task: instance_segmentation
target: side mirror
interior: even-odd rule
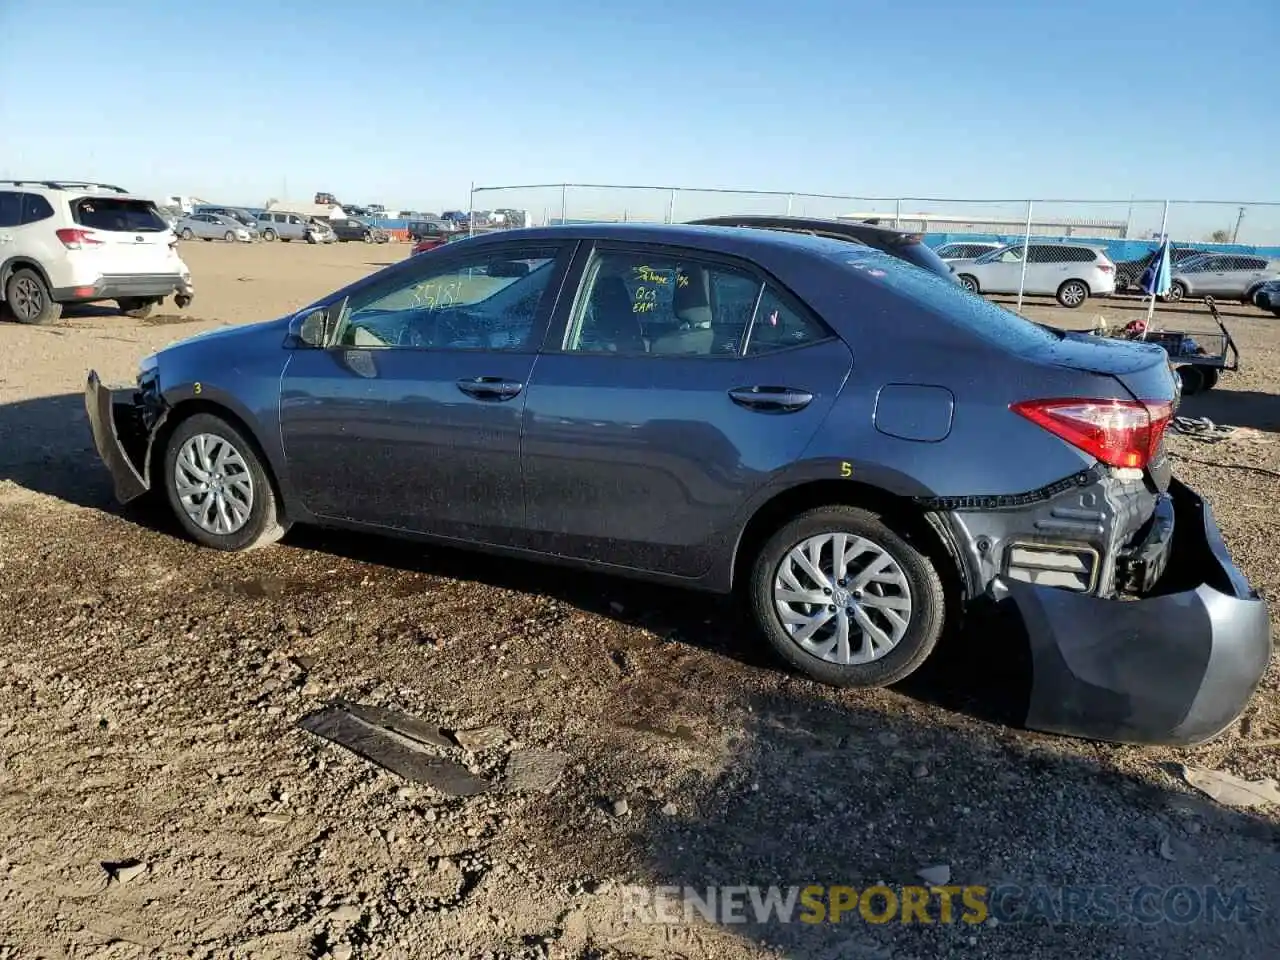
[[[341,315],[342,302],[335,304],[307,309],[296,314],[291,319],[288,330],[288,346],[295,349],[327,349],[332,340],[336,318]]]

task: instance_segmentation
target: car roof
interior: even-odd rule
[[[696,224],[626,223],[571,224],[502,230],[475,235],[457,242],[504,242],[512,240],[614,240],[641,243],[683,245],[748,257],[772,251],[811,249],[831,250],[829,245],[843,242],[800,233],[763,228]],[[874,248],[866,247],[867,253],[877,253]]]
[[[745,214],[697,219],[688,222],[693,225],[730,226],[739,228],[748,227],[793,231],[822,231],[828,233],[843,234],[853,239],[875,238],[882,242],[892,243],[895,239],[907,240],[919,236],[911,232],[862,221],[822,218]]]

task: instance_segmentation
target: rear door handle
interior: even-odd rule
[[[733,389],[729,391],[730,398],[739,405],[758,412],[775,413],[787,413],[799,411],[808,405],[813,399],[813,393],[793,388],[772,386],[754,386]]]
[[[461,379],[456,382],[458,389],[472,397],[483,400],[502,401],[511,399],[517,396],[523,388],[523,384],[498,377],[479,377],[470,379]]]

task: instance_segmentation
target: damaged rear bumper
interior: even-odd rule
[[[1174,519],[1164,570],[1150,593],[1130,601],[1106,599],[997,576],[989,590],[1000,605],[1013,604],[1024,628],[1031,658],[1032,686],[1026,725],[1034,729],[1101,740],[1145,744],[1186,745],[1202,742],[1222,732],[1241,714],[1268,667],[1272,645],[1267,607],[1232,561],[1207,504],[1194,491],[1174,479],[1170,488]]]
[[[148,425],[145,406],[140,390],[135,388],[115,390],[104,387],[95,371],[89,371],[85,389],[85,406],[95,446],[100,458],[112,475],[116,499],[123,504],[138,498],[149,491],[149,462],[152,436],[159,425],[159,418]]]

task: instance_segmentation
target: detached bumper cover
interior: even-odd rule
[[[112,476],[117,500],[124,504],[145,494],[149,488],[147,463],[150,448],[149,433],[142,420],[142,408],[137,399],[138,390],[110,390],[102,385],[95,371],[90,371],[85,388],[85,406],[97,452]]]
[[[1002,603],[1014,603],[1026,632],[1031,659],[1032,686],[1026,725],[1034,729],[1101,740],[1145,744],[1190,745],[1212,738],[1238,718],[1267,670],[1272,648],[1267,607],[1232,561],[1207,503],[1175,478],[1170,488],[1175,520],[1167,567],[1150,595],[1131,601],[1104,599],[997,577],[991,594]]]

